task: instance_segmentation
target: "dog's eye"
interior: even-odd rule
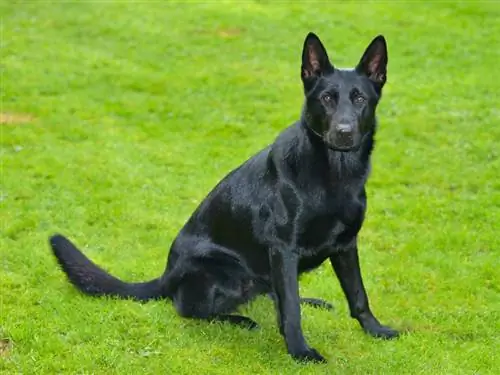
[[[329,94],[325,94],[322,96],[322,100],[327,103],[331,102],[332,100],[332,96]]]
[[[363,104],[366,100],[363,96],[359,95],[354,98],[354,103],[357,104]]]

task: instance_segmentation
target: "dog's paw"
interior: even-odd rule
[[[372,336],[372,337],[389,340],[390,339],[394,339],[398,337],[399,336],[399,332],[387,326],[379,325],[371,327],[365,328],[365,332]]]
[[[318,351],[313,348],[306,348],[303,350],[299,351],[295,353],[290,353],[293,358],[297,361],[302,362],[326,363],[327,361]]]

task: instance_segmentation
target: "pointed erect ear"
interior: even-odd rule
[[[366,75],[371,81],[382,87],[386,81],[387,75],[387,68],[388,58],[387,47],[385,39],[382,35],[377,35],[370,44],[365,51],[356,69],[358,73]]]
[[[302,79],[308,79],[314,77],[318,77],[327,72],[333,70],[333,67],[329,61],[327,53],[320,40],[314,33],[309,33],[306,38],[304,44],[302,56],[302,62],[301,75]]]

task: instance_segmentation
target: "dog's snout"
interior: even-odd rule
[[[340,133],[344,134],[351,133],[352,131],[352,126],[348,124],[345,124],[341,123],[336,126],[336,130]]]
[[[348,123],[340,123],[334,126],[335,131],[334,143],[337,147],[342,148],[351,148],[354,144],[354,130],[353,126]]]

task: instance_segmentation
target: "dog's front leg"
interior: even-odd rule
[[[280,330],[280,332],[284,337],[289,354],[295,359],[303,361],[308,361],[327,362],[315,349],[308,346],[304,337],[301,325],[300,302],[298,287],[298,260],[297,255],[288,249],[270,250],[270,259],[273,289],[276,297],[275,302]]]
[[[393,338],[398,336],[398,332],[386,326],[380,324],[370,309],[367,295],[363,283],[360,268],[356,242],[347,249],[339,251],[329,258],[338,278],[349,305],[351,317],[357,319],[364,331],[372,336],[386,339]]]

